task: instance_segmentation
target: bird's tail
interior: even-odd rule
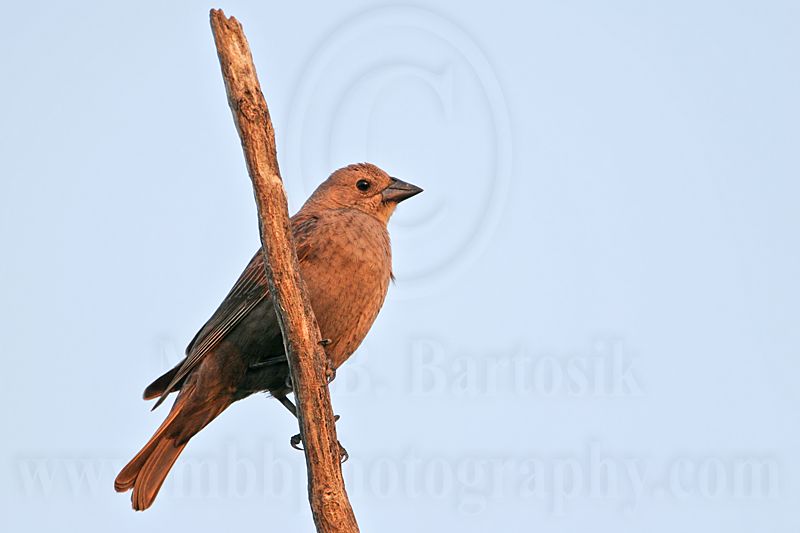
[[[115,490],[122,493],[133,488],[132,503],[134,510],[144,510],[151,506],[168,473],[187,443],[189,439],[178,440],[178,436],[170,428],[176,420],[181,410],[181,402],[176,402],[170,414],[143,448],[121,471],[115,480]]]

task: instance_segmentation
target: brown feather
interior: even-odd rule
[[[280,398],[290,392],[289,373],[279,326],[267,287],[262,252],[258,250],[220,306],[187,347],[185,359],[146,388],[144,398],[157,398],[156,407],[173,391],[180,391],[167,418],[144,447],[119,474],[115,482],[116,491],[133,490],[132,500],[134,509],[145,509],[152,504],[169,471],[190,439],[232,403],[256,392],[267,391]],[[336,171],[320,186],[291,220],[293,237],[301,274],[323,337],[331,341],[324,348],[334,367],[340,366],[358,347],[368,332],[382,305],[391,279],[391,249],[386,225],[399,200],[387,201],[384,192],[399,183],[374,165],[358,164]],[[358,187],[362,181],[369,181],[369,187]],[[392,194],[404,193],[399,189],[393,189]]]

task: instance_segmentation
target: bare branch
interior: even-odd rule
[[[277,162],[274,132],[267,106],[258,81],[250,50],[241,25],[234,17],[227,18],[221,10],[211,10],[210,18],[229,103],[241,141],[258,208],[260,231],[269,288],[282,332],[297,404],[299,425],[303,440],[308,473],[309,501],[318,532],[358,532],[358,526],[345,490],[339,457],[339,448],[325,371],[326,357],[320,342],[320,332],[300,275],[289,222],[287,202]]]

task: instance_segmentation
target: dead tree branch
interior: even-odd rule
[[[344,487],[334,420],[326,377],[326,356],[320,342],[320,332],[300,275],[289,222],[287,202],[277,162],[274,132],[267,106],[258,81],[250,50],[241,25],[234,17],[227,18],[221,10],[211,10],[210,19],[229,103],[240,138],[258,209],[261,238],[268,284],[279,322],[289,363],[307,465],[309,498],[314,521],[319,532],[358,532],[358,526]]]

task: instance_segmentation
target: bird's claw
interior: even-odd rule
[[[336,373],[336,369],[333,364],[330,358],[326,355],[326,368],[325,370],[327,383],[329,384],[335,379]],[[324,338],[319,341],[319,345],[326,347],[332,343],[332,340],[329,338]]]
[[[339,448],[340,460],[341,464],[342,463],[346,462],[349,458],[349,454],[346,449],[342,446],[340,442],[337,440],[337,444]],[[334,422],[336,423],[340,419],[340,415],[336,414],[338,415],[334,415]]]
[[[300,445],[302,441],[302,438],[301,434],[296,434],[290,438],[290,443],[291,447],[297,450],[303,451],[303,449]],[[349,458],[349,454],[345,448],[341,444],[337,439],[337,444],[339,448],[340,462],[342,463],[346,462]],[[340,419],[340,415],[334,415],[334,421],[336,422]]]
[[[339,449],[340,459],[340,463],[345,463],[349,458],[349,454],[346,449],[342,446],[340,442],[337,441],[337,442]]]
[[[297,450],[303,451],[303,448],[299,445],[302,441],[302,439],[301,434],[296,434],[290,438],[290,443],[291,447]]]

